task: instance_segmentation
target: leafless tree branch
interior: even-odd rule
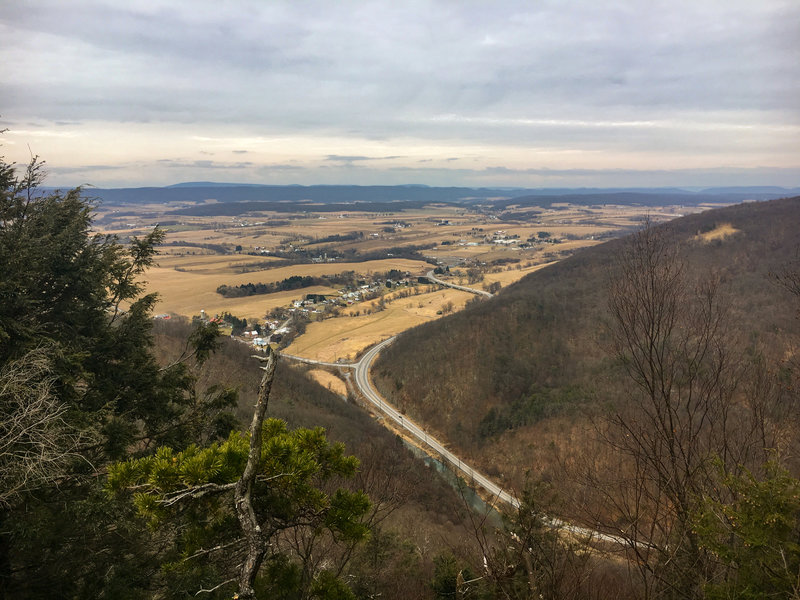
[[[255,597],[253,583],[267,550],[267,539],[256,516],[252,501],[252,493],[260,466],[263,426],[278,358],[278,354],[268,346],[266,357],[256,356],[265,363],[264,370],[250,428],[250,444],[248,458],[244,471],[234,487],[234,504],[246,540],[247,554],[238,578],[239,598],[243,600]]]
[[[52,390],[54,381],[47,349],[41,348],[32,351],[21,358],[7,364],[0,372],[0,506],[10,504],[24,492],[58,480],[70,462],[80,457],[77,450],[89,435],[69,425],[65,419],[67,407],[57,399]]]

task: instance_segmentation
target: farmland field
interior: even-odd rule
[[[321,369],[315,369],[308,371],[307,375],[324,387],[341,396],[346,397],[347,395],[347,389],[343,380],[329,372]]]
[[[480,289],[501,288],[572,253],[637,227],[646,213],[652,221],[666,220],[700,208],[620,206],[577,206],[556,203],[548,208],[510,206],[503,211],[477,210],[451,205],[431,205],[412,210],[394,210],[388,203],[386,213],[351,211],[314,213],[309,206],[298,204],[297,214],[262,212],[210,217],[168,215],[172,207],[149,205],[102,207],[98,211],[99,231],[124,237],[147,234],[156,223],[167,233],[156,266],[146,272],[146,290],[160,293],[155,312],[192,317],[204,312],[208,317],[229,313],[255,326],[276,310],[299,314],[309,322],[292,340],[286,352],[326,361],[350,359],[374,343],[419,324],[461,309],[472,296],[465,292],[418,284],[417,279],[438,264],[449,269],[441,278]],[[315,278],[315,284],[271,293],[226,297],[217,292],[219,286],[235,287],[250,284],[276,284],[289,278]],[[324,278],[349,272],[362,285],[356,294]],[[381,285],[390,272],[406,279],[402,289]],[[324,304],[300,305],[310,295],[327,298]],[[734,233],[722,230],[706,233],[707,238]]]
[[[291,304],[293,300],[302,298],[307,294],[336,294],[336,290],[330,287],[317,286],[269,294],[226,299],[215,291],[219,285],[239,285],[253,282],[270,283],[280,281],[294,275],[311,276],[334,275],[349,270],[365,274],[396,269],[422,274],[428,266],[425,262],[400,259],[388,259],[358,263],[299,264],[271,269],[252,270],[241,274],[241,264],[232,263],[229,256],[202,257],[217,260],[205,260],[200,266],[193,261],[198,257],[191,256],[182,262],[179,257],[170,256],[159,260],[159,266],[149,270],[146,275],[148,290],[158,291],[160,298],[156,311],[187,316],[198,315],[201,309],[210,315],[219,314],[226,311],[237,316],[252,319],[262,319],[272,308]],[[248,256],[249,262],[253,264],[255,257]]]
[[[444,314],[443,307],[452,301],[452,310],[459,310],[473,296],[469,293],[452,289],[445,289],[390,301],[383,310],[377,312],[372,309],[372,302],[366,302],[349,308],[344,312],[348,315],[311,323],[307,326],[305,333],[297,338],[287,349],[287,353],[308,358],[334,363],[337,359],[354,360],[358,353],[380,341],[412,327],[439,317]],[[362,313],[357,316],[348,316],[357,312]],[[370,309],[374,312],[362,314]]]

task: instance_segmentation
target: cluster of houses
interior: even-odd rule
[[[520,241],[519,236],[515,234],[508,234],[503,230],[499,230],[490,235],[483,236],[482,241],[470,241],[464,238],[459,239],[457,242],[442,242],[442,245],[454,245],[472,247],[488,244],[495,245],[499,245],[516,246],[520,248],[530,247],[529,242]]]
[[[507,234],[505,230],[498,230],[490,237],[486,236],[485,241],[488,243],[493,244],[510,245],[519,243],[519,236],[515,234],[511,235]]]
[[[232,217],[232,222],[233,220],[235,226],[243,227],[258,226],[262,226],[267,225],[267,222],[261,221],[251,223],[247,220],[238,219],[237,217]]]
[[[256,329],[248,329],[241,334],[241,339],[252,344],[255,348],[264,350],[270,343],[280,343],[285,335],[290,331],[288,326],[275,320],[267,320]]]
[[[306,294],[303,300],[293,300],[291,311],[301,311],[305,313],[318,313],[323,312],[326,305],[333,306],[348,306],[359,302],[376,298],[381,294],[384,288],[391,289],[416,284],[416,279],[412,278],[407,271],[404,277],[397,279],[376,280],[360,285],[356,289],[348,288],[341,289],[338,294]]]
[[[346,288],[340,290],[338,294],[327,294],[309,293],[301,300],[295,300],[288,309],[288,313],[300,313],[306,315],[324,313],[327,306],[336,307],[343,307],[359,302],[379,297],[385,288],[393,289],[399,287],[412,285],[418,281],[411,277],[407,271],[402,278],[394,279],[376,280],[360,285],[356,289]],[[288,325],[277,320],[267,319],[258,329],[249,328],[241,334],[240,339],[251,344],[256,348],[263,349],[271,343],[280,343],[285,335],[290,332]],[[217,322],[222,323],[222,319],[217,315],[213,318],[209,317],[203,309],[199,318],[205,322]]]

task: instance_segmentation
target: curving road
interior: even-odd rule
[[[445,286],[483,296],[490,298],[494,295],[487,291],[454,284],[435,277],[433,269],[426,274],[426,278],[435,283]]]
[[[472,486],[477,485],[483,488],[494,497],[516,508],[520,505],[519,500],[496,484],[487,477],[474,469],[444,447],[444,445],[409,418],[401,413],[383,398],[372,385],[370,378],[370,371],[372,364],[382,349],[394,341],[395,335],[370,349],[358,362],[354,364],[356,384],[364,396],[389,418],[419,441],[431,448],[444,460],[450,463],[454,470],[465,477]]]
[[[392,336],[369,349],[357,362],[347,363],[332,363],[283,354],[284,358],[305,363],[354,369],[356,386],[365,398],[370,402],[384,415],[419,442],[429,447],[444,461],[450,464],[455,472],[463,476],[471,487],[480,486],[496,499],[514,508],[519,508],[520,500],[502,488],[482,473],[473,468],[447,449],[442,443],[386,401],[373,386],[370,377],[371,366],[381,351],[395,340],[397,336]],[[547,521],[552,526],[592,540],[608,542],[625,546],[631,543],[621,537],[570,524],[559,519],[552,518]],[[636,544],[643,547],[647,544]]]
[[[479,485],[494,497],[515,508],[520,506],[519,500],[496,484],[487,477],[467,464],[447,449],[444,445],[409,418],[386,401],[373,386],[370,377],[370,371],[373,363],[381,351],[395,340],[395,335],[370,348],[356,363],[334,363],[315,360],[292,355],[282,354],[284,358],[317,365],[353,368],[355,373],[355,385],[366,399],[370,402],[386,417],[390,419],[399,427],[405,430],[418,441],[432,449],[444,460],[448,462],[457,473],[464,476],[471,486]]]
[[[292,360],[308,364],[324,366],[335,367],[348,367],[352,368],[356,363],[352,363],[328,362],[320,361],[294,355],[285,354],[281,353],[281,357]]]

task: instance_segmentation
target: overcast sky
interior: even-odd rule
[[[25,0],[0,7],[0,126],[10,130],[0,138],[5,159],[25,163],[33,152],[48,161],[49,184],[67,186],[88,183],[101,187],[160,185],[197,180],[280,184],[317,183],[559,187],[762,185],[800,186],[800,4],[797,0],[531,1],[254,2]]]

